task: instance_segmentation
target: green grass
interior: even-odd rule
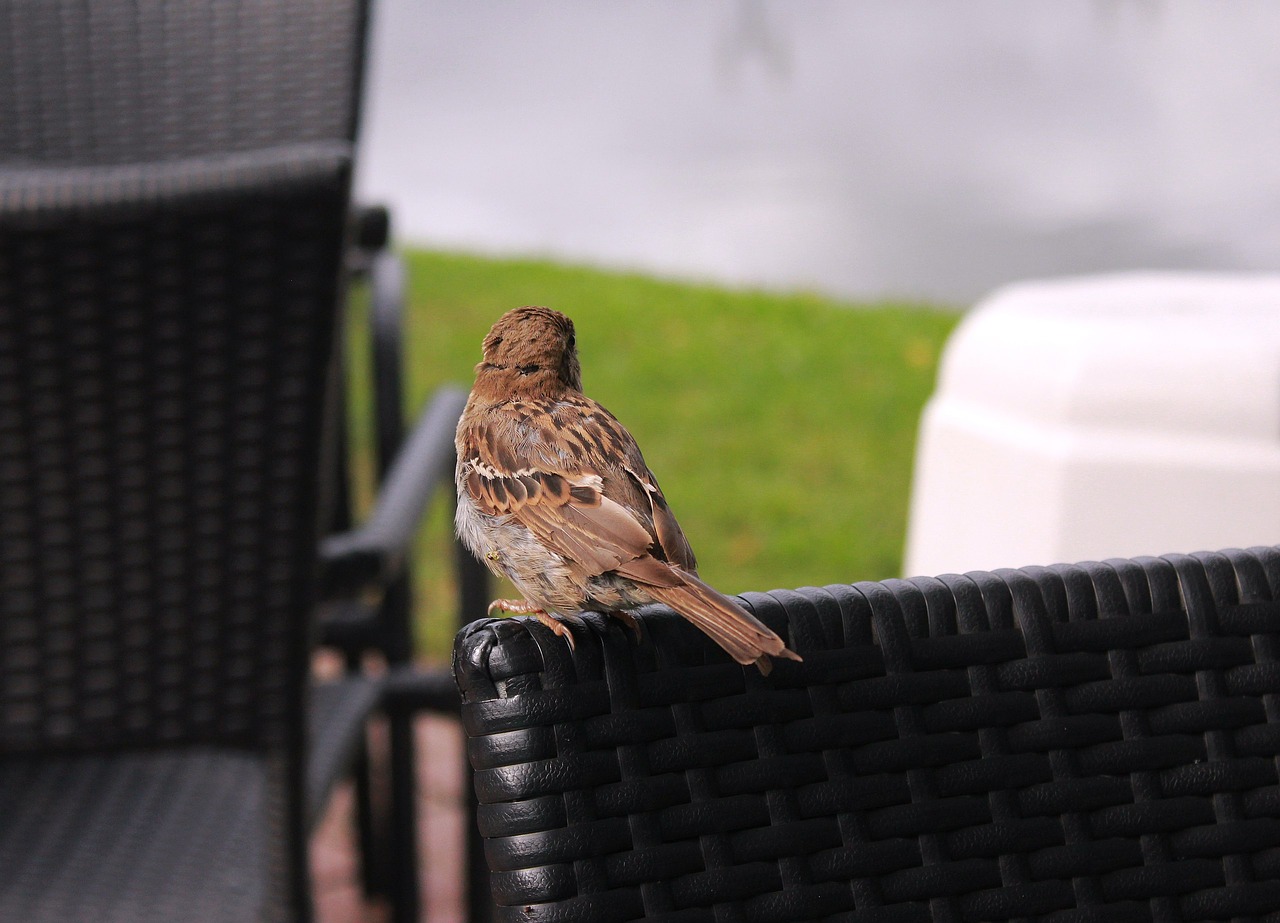
[[[506,309],[540,303],[564,311],[575,320],[586,392],[611,409],[634,434],[696,551],[703,577],[727,593],[882,578],[899,574],[916,429],[922,405],[932,389],[940,350],[959,314],[907,304],[852,305],[813,295],[738,291],[528,260],[500,260],[431,252],[410,252],[411,300],[407,388],[413,413],[435,386],[448,381],[469,385],[485,331]],[[447,513],[442,502],[432,515],[418,572],[425,585],[424,635],[429,651],[446,651],[454,629],[447,581],[432,560],[443,550]]]

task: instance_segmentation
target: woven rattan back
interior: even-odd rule
[[[600,616],[575,631],[576,651],[529,619],[479,622],[458,638],[456,665],[499,921],[894,921],[1259,919],[1280,912],[1280,548],[1126,561],[748,595],[750,607],[805,657],[804,664],[778,662],[769,678],[739,667],[674,613],[656,610],[641,617],[644,642]]]
[[[354,138],[363,36],[363,3],[358,0],[140,0],[90,3],[86,0],[3,0],[0,8],[0,163],[50,166],[133,164]]]
[[[275,748],[300,730],[327,425],[347,217],[362,12],[349,0],[94,4],[12,0],[0,7],[0,448],[0,752],[204,742]]]
[[[297,680],[301,630],[313,577],[322,404],[331,343],[345,197],[341,176],[329,175],[325,189],[310,185],[129,209],[82,213],[14,227],[0,218],[0,693],[0,743],[5,749],[212,740],[254,743],[288,711],[286,688]]]

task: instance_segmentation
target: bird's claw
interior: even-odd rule
[[[574,638],[570,629],[567,624],[542,609],[532,613],[540,622],[558,636],[564,639],[572,651],[576,651]]]
[[[487,613],[491,616],[498,612],[510,615],[531,615],[555,634],[566,641],[571,650],[575,650],[575,644],[573,636],[568,626],[543,608],[525,600],[497,599],[490,603]]]
[[[636,643],[639,644],[643,641],[643,636],[638,621],[630,612],[623,610],[614,610],[609,613],[619,620],[629,629],[633,636]]]

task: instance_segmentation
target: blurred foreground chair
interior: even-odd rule
[[[451,483],[452,432],[465,395],[455,388],[437,395],[400,446],[399,267],[385,251],[385,214],[351,209],[350,190],[366,13],[359,0],[83,3],[5,0],[0,38],[0,921],[305,920],[311,916],[307,840],[335,782],[350,771],[359,775],[367,885],[390,893],[400,920],[417,918],[411,708],[455,704],[451,679],[413,672],[406,556],[422,509],[438,485]],[[379,468],[385,473],[371,515],[357,528],[346,465],[344,342],[348,282],[371,278]],[[380,706],[391,715],[391,828],[368,815],[366,723]],[[311,657],[320,639],[345,651],[348,672],[323,684],[311,682]]]
[[[695,629],[667,610],[642,614],[642,644],[616,622],[594,615],[575,634],[576,652],[531,619],[480,620],[457,637],[455,663],[499,920],[548,923],[836,921],[1177,920],[1274,918],[1280,907],[1280,548],[987,572],[746,595],[743,600],[805,657],[804,663],[777,662],[770,677],[736,665]]]

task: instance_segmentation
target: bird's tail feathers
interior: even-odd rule
[[[646,588],[651,595],[680,613],[724,649],[737,662],[745,665],[754,663],[766,675],[771,671],[770,656],[800,661],[801,657],[787,648],[784,640],[744,609],[693,575],[677,569],[684,582],[674,586],[650,586]]]

